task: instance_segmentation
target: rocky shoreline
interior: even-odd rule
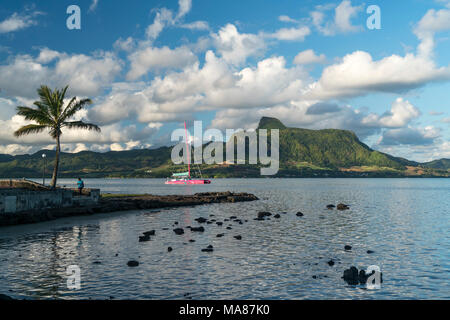
[[[220,192],[207,192],[205,193],[197,193],[193,195],[168,195],[164,196],[152,195],[126,196],[104,198],[96,205],[85,207],[73,207],[49,209],[37,211],[21,212],[13,214],[0,215],[0,226],[10,226],[14,225],[35,223],[52,220],[65,217],[77,216],[124,211],[166,208],[201,205],[215,203],[230,203],[252,201],[259,200],[254,194],[244,193]]]

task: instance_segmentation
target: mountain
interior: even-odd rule
[[[438,176],[450,177],[449,159],[442,159],[422,164],[402,158],[395,157],[372,149],[358,139],[355,133],[345,130],[330,129],[320,130],[313,130],[287,127],[276,118],[262,117],[256,130],[266,129],[270,130],[279,129],[280,153],[280,168],[277,176],[282,177],[394,177],[413,176],[429,177]],[[162,147],[157,149],[144,149],[125,151],[100,153],[89,151],[85,151],[78,153],[61,153],[60,177],[165,177],[170,176],[172,172],[184,170],[183,166],[171,164],[171,147]],[[42,150],[34,154],[13,156],[7,155],[0,155],[0,178],[20,178],[24,177],[35,178],[42,177],[45,161],[47,176],[51,175],[55,151]],[[201,164],[200,168],[204,176],[213,177],[260,177],[260,165],[236,165],[225,163],[209,165]],[[47,156],[45,160],[41,157],[44,152]]]
[[[398,169],[405,169],[405,165],[411,165],[412,163],[404,159],[396,158],[377,151],[373,150],[359,140],[355,133],[345,130],[330,129],[320,130],[314,130],[295,128],[288,128],[277,119],[271,118],[263,117],[259,124],[258,129],[280,129],[280,162],[287,164],[292,163],[305,162],[322,167],[333,168],[359,166],[373,166],[386,167]]]
[[[421,166],[428,168],[439,169],[445,170],[449,170],[450,168],[450,159],[445,159],[446,158],[442,159],[436,160],[433,161],[421,164]]]

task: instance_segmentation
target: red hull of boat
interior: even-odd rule
[[[169,184],[184,185],[198,185],[209,184],[212,182],[209,180],[200,179],[197,179],[193,180],[184,180],[170,181],[166,181],[165,184]]]

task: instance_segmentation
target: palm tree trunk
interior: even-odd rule
[[[60,147],[60,139],[59,135],[56,139],[56,151],[55,160],[55,164],[53,172],[52,180],[51,184],[51,188],[56,188],[57,179],[59,166]]]

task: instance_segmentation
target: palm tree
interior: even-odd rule
[[[55,189],[57,180],[59,166],[60,146],[60,138],[62,134],[62,128],[94,130],[100,133],[101,129],[97,125],[80,121],[68,121],[79,111],[87,105],[93,102],[89,99],[83,99],[79,100],[74,96],[64,108],[64,99],[68,86],[60,90],[56,89],[52,91],[48,86],[42,86],[37,90],[40,100],[33,103],[38,108],[33,108],[22,106],[17,106],[17,114],[23,116],[27,120],[36,122],[34,124],[30,124],[22,127],[14,132],[14,136],[19,137],[30,134],[36,134],[48,129],[51,137],[56,140],[56,147],[55,164],[52,178],[51,187]]]

